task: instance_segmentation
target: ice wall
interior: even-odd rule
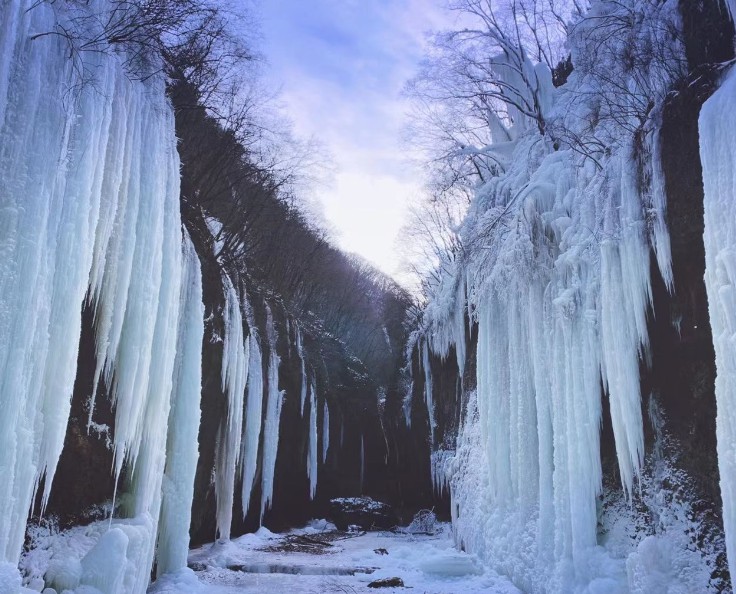
[[[172,111],[166,99],[163,79],[153,76],[144,83],[133,81],[122,65],[125,53],[82,52],[70,60],[67,42],[57,35],[31,36],[52,31],[60,18],[67,31],[75,28],[62,6],[14,0],[0,4],[0,248],[0,470],[0,567],[16,566],[22,548],[27,515],[42,477],[44,504],[50,493],[67,426],[85,297],[95,309],[98,366],[95,378],[105,382],[115,406],[114,471],[127,495],[118,518],[79,564],[70,588],[89,584],[110,593],[143,593],[150,578],[164,492],[161,543],[163,570],[182,565],[186,528],[179,512],[188,515],[192,476],[191,459],[196,456],[197,365],[190,366],[200,355],[201,302],[198,267],[189,243],[183,260],[179,204],[179,167]],[[105,13],[112,5],[100,0],[75,9]],[[107,575],[95,564],[104,557]],[[176,513],[179,527],[172,527],[170,513]],[[170,456],[165,479],[167,440]]]
[[[736,285],[736,112],[736,70],[731,69],[719,90],[703,105],[699,122],[701,160],[703,165],[706,272],[705,279],[716,360],[717,439],[720,482],[723,505],[723,516],[730,573],[736,576]]]
[[[576,67],[563,88],[538,90],[546,105],[543,115],[553,131],[542,136],[529,121],[508,120],[499,173],[481,184],[459,233],[465,250],[438,285],[427,306],[417,347],[425,378],[425,398],[432,428],[437,396],[432,394],[431,353],[445,359],[451,346],[457,347],[457,362],[463,374],[466,313],[478,326],[476,392],[464,416],[457,453],[436,452],[433,465],[435,485],[450,484],[456,540],[529,592],[549,592],[642,590],[627,578],[623,562],[598,545],[598,496],[603,485],[600,455],[601,383],[610,412],[622,489],[631,497],[643,463],[644,445],[639,368],[648,358],[647,316],[652,300],[651,275],[660,274],[669,288],[672,284],[657,129],[659,110],[671,74],[652,60],[643,79],[626,79],[623,96],[609,74],[624,80],[628,72],[618,70],[619,43],[644,47],[661,42],[660,32],[677,24],[676,3],[591,2],[592,19],[577,24],[569,41]],[[601,35],[601,25],[639,12],[642,18],[631,22],[630,38]],[[635,119],[640,96],[653,98],[648,111]],[[672,64],[678,63],[678,47],[672,43]],[[627,105],[626,111],[605,113],[616,106]],[[649,270],[652,253],[660,270]]]

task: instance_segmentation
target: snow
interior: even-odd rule
[[[703,105],[699,122],[701,160],[703,167],[706,271],[705,278],[716,361],[717,447],[727,553],[731,575],[736,575],[736,291],[736,207],[734,200],[736,193],[736,178],[734,174],[736,119],[736,70],[731,69],[718,91]],[[735,5],[729,4],[732,14]]]
[[[333,540],[322,554],[294,551],[290,552],[267,550],[277,548],[290,537],[301,535],[313,538],[324,530],[334,530],[334,526],[322,521],[313,521],[310,526],[281,535],[271,533],[263,529],[227,543],[215,543],[192,551],[189,562],[202,570],[196,572],[200,582],[196,590],[191,583],[173,587],[171,582],[153,584],[149,594],[178,594],[182,593],[215,594],[277,592],[311,593],[334,592],[371,592],[367,584],[380,578],[400,577],[408,588],[429,594],[444,594],[448,592],[514,594],[519,592],[510,582],[484,567],[475,556],[454,549],[446,523],[434,536],[374,532],[346,538],[347,534],[335,534],[341,540]],[[227,566],[245,566],[250,572],[231,571]],[[384,592],[401,592],[404,588],[385,588]],[[388,554],[376,553],[383,548]]]

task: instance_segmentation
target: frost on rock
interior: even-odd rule
[[[276,349],[277,337],[272,314],[270,307],[266,304],[267,320],[267,335],[269,343],[269,360],[267,384],[268,395],[265,422],[263,431],[262,490],[260,513],[261,521],[265,512],[270,506],[273,494],[274,476],[278,450],[280,421],[284,392],[279,390],[279,371],[280,359]]]
[[[181,335],[180,316],[192,313],[182,301],[182,277],[192,273],[192,261],[182,261],[181,219],[179,209],[179,167],[172,109],[165,99],[164,79],[153,75],[145,83],[130,79],[123,66],[124,53],[85,53],[85,72],[95,72],[94,84],[80,80],[63,37],[51,35],[28,41],[35,32],[52,31],[72,7],[12,0],[0,5],[0,179],[0,398],[0,502],[0,580],[4,585],[16,581],[4,568],[17,565],[23,544],[27,515],[40,480],[44,477],[43,505],[48,499],[65,437],[76,370],[82,308],[87,296],[95,314],[97,368],[94,383],[105,382],[114,405],[113,471],[119,480],[126,466],[123,519],[114,519],[109,532],[100,533],[90,548],[68,561],[78,587],[118,594],[144,592],[150,576],[159,524],[176,353],[193,357],[187,345],[177,345],[196,336],[197,325]],[[189,477],[171,467],[172,493],[184,493]],[[190,407],[196,389],[175,395],[176,406]],[[100,0],[92,8],[104,14],[113,4]],[[97,560],[107,558],[105,576]],[[83,12],[91,8],[80,5],[72,8]],[[61,22],[70,31],[75,23]]]
[[[732,69],[719,89],[703,106],[699,122],[701,162],[703,166],[704,198],[704,238],[706,261],[705,283],[707,292],[717,371],[715,386],[717,406],[717,447],[727,553],[731,575],[736,575],[736,288],[736,174],[734,167],[736,155],[736,71]],[[732,14],[735,7],[730,3]]]

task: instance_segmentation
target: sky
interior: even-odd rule
[[[443,0],[261,0],[258,6],[263,39],[263,52],[269,64],[269,78],[281,88],[281,101],[299,136],[318,138],[331,155],[336,170],[329,187],[318,189],[317,195],[336,243],[344,250],[360,254],[385,272],[397,278],[401,277],[400,256],[396,240],[405,219],[408,202],[421,191],[421,175],[406,159],[412,152],[401,139],[408,105],[402,93],[405,82],[414,75],[424,52],[427,31],[442,28],[448,17],[442,7]]]

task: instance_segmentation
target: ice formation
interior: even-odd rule
[[[202,344],[204,332],[204,307],[202,301],[202,282],[199,260],[188,236],[185,241],[184,268],[181,290],[181,314],[179,319],[177,349],[167,443],[165,472],[157,554],[157,576],[187,567],[187,557],[189,545],[189,529],[194,488],[194,480],[198,457],[198,442],[202,369]]]
[[[430,432],[430,443],[434,445],[436,426],[436,421],[433,394],[432,375],[430,361],[430,348],[427,340],[421,340],[419,345],[421,360],[421,366],[424,372],[424,399],[428,412]]]
[[[280,358],[276,349],[277,336],[270,307],[266,304],[267,320],[267,333],[269,344],[269,361],[267,387],[268,392],[266,413],[263,432],[262,485],[262,491],[260,513],[261,520],[265,512],[270,506],[273,494],[274,477],[278,450],[281,409],[283,402],[284,392],[279,390],[279,372]]]
[[[364,435],[365,434],[361,433],[360,440],[360,491],[362,494],[365,484],[365,440]]]
[[[254,485],[258,459],[258,447],[261,435],[263,396],[263,369],[262,354],[259,339],[255,329],[255,322],[250,316],[248,321],[251,328],[249,339],[249,353],[250,359],[248,369],[246,415],[244,436],[242,442],[241,462],[242,466],[242,491],[243,515],[247,514],[250,504],[251,495]]]
[[[330,424],[329,407],[326,398],[323,403],[322,426],[322,464],[326,462],[330,444]]]
[[[222,386],[228,401],[228,411],[226,424],[221,426],[218,438],[215,472],[215,487],[217,503],[217,529],[219,537],[227,541],[230,537],[236,471],[241,453],[241,443],[246,381],[248,375],[249,353],[249,343],[244,337],[242,317],[240,307],[240,298],[228,276],[223,276],[225,291],[225,305],[223,313],[223,320],[225,331],[223,346],[222,374]]]
[[[704,205],[706,269],[705,278],[716,360],[717,439],[720,482],[723,505],[723,516],[730,573],[736,576],[736,310],[736,202],[736,172],[734,168],[736,161],[736,70],[732,69],[721,86],[702,108],[699,122],[700,144],[705,197]],[[736,6],[730,3],[732,15]]]
[[[315,386],[311,383],[309,393],[310,414],[309,423],[309,433],[308,456],[307,475],[309,479],[310,487],[310,499],[314,499],[316,491],[318,476],[318,443],[317,420],[317,400]]]
[[[187,499],[192,479],[191,457],[195,455],[199,390],[197,361],[201,353],[201,301],[198,264],[188,241],[183,258],[179,201],[179,167],[172,111],[166,100],[163,79],[153,75],[145,83],[132,80],[125,71],[122,54],[93,52],[79,56],[86,67],[76,68],[63,38],[52,34],[31,39],[32,34],[54,30],[58,20],[68,18],[63,6],[14,0],[0,6],[0,147],[0,253],[0,374],[2,378],[0,432],[0,501],[0,578],[4,587],[18,580],[16,567],[23,543],[27,513],[43,476],[43,503],[50,493],[68,422],[85,297],[95,312],[97,359],[96,381],[104,382],[115,405],[114,471],[119,479],[126,466],[124,518],[116,519],[81,559],[69,561],[69,589],[91,586],[112,594],[142,593],[148,584],[158,534],[164,568],[176,568],[186,560],[186,542],[171,521],[171,513],[188,515]],[[78,10],[110,11],[111,4],[100,0]],[[167,434],[170,419],[180,421],[183,415],[190,420]],[[95,78],[83,81],[81,74],[92,72]],[[61,23],[73,31],[74,21]]]
[[[304,414],[307,397],[308,384],[306,366],[303,350],[303,340],[300,328],[297,324],[296,329],[296,347],[301,367],[301,381],[300,404],[300,411],[302,415]]]
[[[481,185],[460,231],[466,251],[438,286],[425,312],[424,329],[416,344],[425,377],[425,399],[434,435],[434,406],[430,352],[445,359],[454,345],[461,374],[464,367],[467,311],[478,325],[477,390],[464,415],[458,449],[453,458],[440,450],[433,460],[435,486],[449,480],[456,539],[469,551],[477,553],[526,592],[563,592],[619,586],[626,581],[625,570],[597,545],[597,497],[601,490],[600,436],[602,379],[611,416],[622,487],[630,495],[641,471],[644,449],[639,367],[648,357],[647,315],[651,302],[650,252],[655,254],[658,268],[668,287],[672,284],[657,131],[658,106],[668,87],[670,73],[652,60],[644,79],[649,87],[634,79],[627,82],[627,95],[619,97],[635,113],[640,94],[653,99],[638,145],[629,132],[642,122],[622,123],[627,115],[602,113],[598,96],[619,91],[606,87],[606,79],[582,67],[591,43],[615,45],[606,49],[613,57],[623,49],[616,43],[650,44],[665,24],[677,23],[676,3],[625,3],[594,2],[591,8],[594,18],[577,24],[569,41],[576,67],[565,86],[554,90],[542,64],[523,66],[536,74],[534,89],[515,79],[505,81],[515,89],[534,93],[544,118],[570,131],[573,139],[586,138],[588,122],[596,122],[594,137],[604,140],[606,151],[589,145],[553,141],[520,112],[495,125],[505,127],[500,171]],[[626,42],[616,36],[601,39],[596,23],[617,22],[618,10],[642,12]],[[501,68],[501,75],[516,77],[519,71]],[[675,65],[679,50],[669,39]]]

